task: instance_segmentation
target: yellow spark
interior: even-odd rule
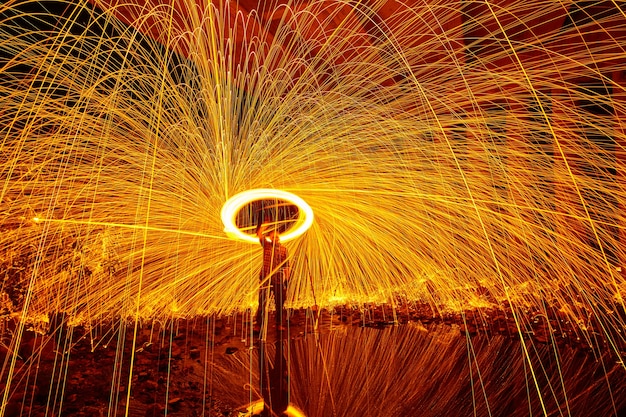
[[[484,13],[468,12],[466,2],[430,1],[391,10],[376,0],[361,8],[344,1],[336,9],[321,0],[252,10],[248,16],[233,12],[237,2],[166,2],[125,24],[115,18],[118,8],[99,2],[104,18],[77,22],[75,15],[57,16],[49,34],[16,26],[28,1],[20,0],[1,6],[0,47],[7,58],[0,68],[0,228],[1,260],[28,259],[20,277],[29,294],[25,318],[63,310],[90,323],[109,316],[167,319],[173,315],[226,314],[248,309],[255,301],[261,257],[259,248],[226,236],[223,222],[233,225],[232,209],[223,220],[221,209],[234,194],[257,189],[289,190],[303,210],[302,234],[285,243],[294,258],[288,300],[291,307],[340,302],[393,302],[396,297],[433,304],[437,311],[456,311],[479,306],[538,307],[548,298],[577,322],[592,314],[614,346],[624,341],[622,317],[605,312],[623,309],[626,215],[626,152],[623,12],[607,2],[605,12],[570,23],[576,3],[511,0],[504,5],[486,4]],[[157,41],[141,34],[140,29],[159,35]],[[476,288],[483,287],[488,297],[476,298]],[[384,28],[376,17],[389,12]],[[557,18],[559,31],[545,27]]]

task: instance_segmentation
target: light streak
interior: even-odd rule
[[[64,219],[47,219],[36,217],[32,220],[37,223],[42,223],[46,222],[59,223],[89,227],[99,226],[115,228],[119,228],[141,230],[170,233],[192,236],[202,237],[214,239],[224,239],[224,237],[217,235],[211,235],[204,233],[195,231],[177,230],[147,226],[138,224],[125,224],[105,222]]]
[[[459,313],[477,306],[509,309],[520,337],[527,323],[526,313],[554,306],[580,330],[596,356],[608,349],[617,355],[626,343],[624,309],[626,246],[626,91],[623,64],[626,41],[625,16],[619,2],[463,1],[394,2],[396,9],[383,2],[312,1],[260,4],[256,10],[236,9],[237,2],[179,0],[117,20],[125,2],[98,1],[101,17],[80,0],[57,3],[77,12],[59,16],[43,11],[38,22],[53,21],[43,32],[18,23],[37,2],[19,0],[0,5],[0,261],[5,278],[1,295],[12,317],[22,318],[9,347],[16,352],[28,324],[40,325],[51,311],[64,311],[72,324],[92,326],[112,320],[154,320],[242,312],[255,305],[261,257],[255,239],[234,226],[235,212],[256,198],[280,198],[299,206],[299,222],[283,236],[294,259],[289,294],[290,307],[328,306],[347,302],[360,306],[370,303],[426,302],[437,312]],[[549,395],[541,398],[542,367],[530,362],[536,347],[525,339],[521,347],[529,398],[538,396],[536,412],[554,412]],[[550,382],[552,397],[568,382],[556,351],[559,378]],[[17,371],[15,354],[2,365],[2,383]],[[489,380],[479,369],[486,398],[476,395],[476,402],[489,400]],[[575,401],[568,390],[562,411]],[[244,190],[274,190],[262,197]],[[473,364],[481,352],[474,348],[469,358]],[[156,42],[135,29],[158,35]],[[328,370],[341,358],[329,358]]]
[[[308,204],[302,199],[296,195],[282,190],[268,189],[255,189],[245,191],[237,194],[229,199],[222,208],[221,213],[221,218],[225,228],[224,230],[229,237],[252,243],[258,244],[258,236],[244,233],[235,223],[236,218],[240,209],[251,202],[262,200],[274,200],[274,199],[287,201],[298,207],[298,216],[293,226],[289,228],[287,232],[280,235],[281,241],[286,242],[296,238],[305,233],[313,223],[314,215],[312,210]]]

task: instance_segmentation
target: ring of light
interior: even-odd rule
[[[309,229],[313,222],[313,212],[310,206],[301,198],[294,194],[285,191],[274,189],[252,189],[237,194],[231,197],[223,206],[221,212],[221,218],[225,228],[224,230],[229,237],[253,243],[258,243],[258,237],[244,233],[236,226],[235,221],[239,210],[246,205],[254,201],[269,199],[277,199],[286,201],[294,205],[298,208],[298,217],[294,226],[285,233],[280,235],[281,241],[289,241],[301,235]]]

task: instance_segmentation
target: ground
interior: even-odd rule
[[[262,342],[252,330],[249,313],[218,317],[177,318],[164,323],[152,322],[116,322],[89,327],[67,327],[63,314],[51,316],[52,331],[45,335],[26,329],[16,355],[10,354],[11,334],[17,330],[15,320],[5,320],[2,354],[5,364],[14,364],[6,415],[91,417],[115,415],[145,416],[239,416],[243,405],[260,399],[258,353]],[[289,325],[284,335],[289,352],[293,398],[306,398],[310,395],[292,385],[302,377],[294,373],[314,372],[319,366],[306,352],[343,338],[360,338],[363,348],[356,353],[344,352],[352,361],[359,361],[359,352],[370,348],[369,357],[388,350],[383,339],[370,346],[366,340],[418,332],[425,334],[453,334],[465,350],[465,340],[477,340],[475,348],[482,346],[480,340],[497,341],[505,346],[519,344],[520,338],[532,342],[531,346],[550,352],[556,346],[565,362],[570,351],[576,357],[597,357],[600,348],[589,343],[604,344],[599,333],[583,332],[555,310],[549,315],[527,312],[520,332],[510,311],[491,309],[476,309],[460,314],[436,314],[429,306],[412,304],[394,308],[390,306],[338,307],[317,312],[310,309],[291,311]],[[277,341],[276,329],[270,329],[264,337],[268,351],[274,351]],[[303,408],[322,407],[308,398]],[[611,366],[604,371],[611,375],[624,369],[612,370]],[[324,386],[323,377],[311,377],[306,381],[320,380]],[[4,366],[2,382],[11,368]],[[324,353],[329,362],[334,351]],[[397,361],[399,353],[394,353],[392,361]],[[616,404],[626,403],[618,396]],[[331,397],[333,404],[341,402]]]

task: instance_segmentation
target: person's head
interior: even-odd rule
[[[275,243],[280,242],[280,238],[279,233],[275,230],[271,230],[268,234],[269,239],[273,242]]]

